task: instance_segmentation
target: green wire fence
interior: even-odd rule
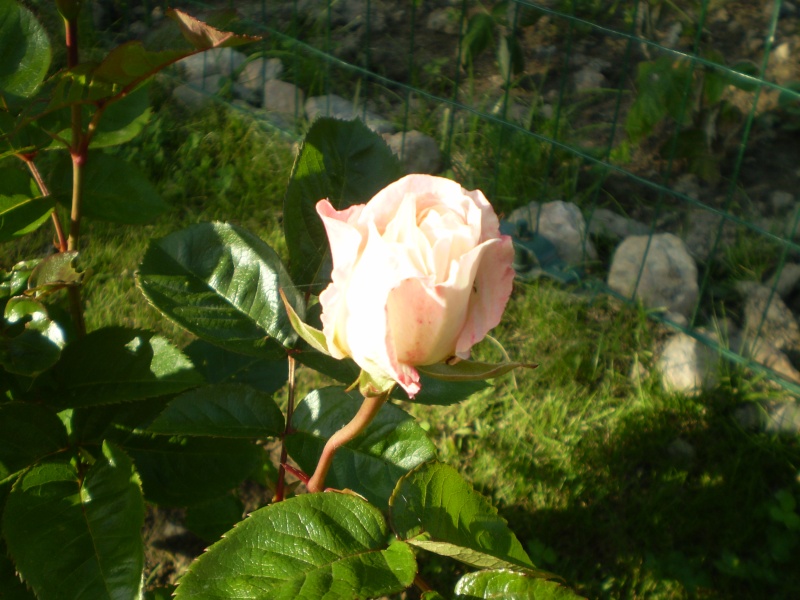
[[[262,99],[231,103],[298,137],[310,120],[304,116],[303,96],[322,98],[324,114],[338,101],[331,93],[352,102],[357,115],[368,122],[379,115],[400,133],[399,153],[406,152],[406,132],[417,130],[434,139],[441,153],[441,172],[453,176],[466,187],[482,189],[502,214],[514,216],[529,203],[527,233],[515,228],[520,248],[542,272],[634,302],[657,234],[669,232],[684,238],[694,228],[697,297],[681,315],[651,304],[652,315],[709,346],[728,359],[763,374],[798,395],[800,376],[793,368],[778,368],[775,357],[800,355],[800,332],[791,306],[800,302],[786,282],[800,256],[800,195],[800,65],[792,37],[800,21],[794,5],[777,0],[764,8],[723,2],[664,0],[603,2],[599,0],[502,1],[263,0],[250,2],[178,3],[191,13],[264,38],[243,50],[247,60],[280,58],[283,83],[295,86],[291,114],[278,119],[264,113]],[[596,222],[610,211],[632,223],[647,237],[630,294],[608,286],[609,268],[620,241],[595,234]],[[538,232],[544,204],[556,199],[575,203],[583,218],[582,259],[565,261]],[[138,19],[156,30],[161,4],[118,5],[126,27]],[[223,85],[222,102],[237,97],[236,88]],[[229,68],[234,78],[244,67],[239,58]],[[744,330],[735,344],[729,334],[734,328]],[[784,354],[758,352],[766,344]],[[262,67],[260,87],[270,78]],[[781,340],[772,339],[777,326]]]

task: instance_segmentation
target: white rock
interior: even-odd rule
[[[786,355],[769,342],[764,340],[745,340],[739,350],[743,356],[747,357],[756,362],[769,368],[788,381],[796,383],[800,383],[800,372],[797,371]]]
[[[381,116],[369,110],[365,111],[352,102],[334,94],[323,96],[309,97],[305,103],[305,109],[308,120],[312,122],[320,116],[326,116],[344,120],[361,119],[370,129],[379,134],[394,133],[395,127]]]
[[[624,296],[640,298],[645,306],[678,313],[686,316],[690,315],[698,298],[697,267],[682,240],[672,234],[654,234],[648,248],[648,236],[632,236],[625,239],[615,251],[608,277],[609,287]]]
[[[777,293],[773,293],[769,287],[758,285],[753,285],[745,298],[744,317],[744,331],[749,339],[763,340],[779,350],[795,349],[800,348],[800,327],[791,311]]]
[[[394,154],[400,158],[406,173],[437,174],[441,168],[441,153],[436,142],[433,138],[413,129],[412,131],[393,134],[385,134],[383,137]]]
[[[586,225],[580,209],[573,203],[558,201],[549,202],[542,205],[534,201],[525,206],[515,210],[509,215],[508,220],[513,223],[524,222],[528,230],[544,237],[554,245],[559,258],[572,265],[582,264],[587,259],[594,260],[598,259],[597,251],[591,241],[587,238]]]
[[[800,406],[794,399],[782,402],[771,402],[764,405],[751,403],[740,406],[734,413],[734,417],[743,428],[750,429],[756,429],[771,433],[782,435],[797,435],[800,431]]]
[[[237,82],[253,92],[260,98],[263,96],[264,84],[270,80],[279,79],[283,72],[283,66],[280,59],[260,57],[246,64],[240,73]]]
[[[574,74],[573,79],[576,91],[580,92],[603,87],[605,83],[606,79],[601,70],[610,66],[610,63],[601,59],[590,59],[586,65],[581,68]]]
[[[265,83],[264,90],[263,106],[266,111],[299,118],[303,118],[304,108],[304,94],[302,90],[293,84],[279,80],[270,80]]]
[[[589,223],[589,234],[600,237],[611,237],[617,239],[621,239],[633,235],[644,235],[648,233],[649,229],[646,225],[637,221],[624,217],[604,208],[598,208],[591,215],[591,219]]]
[[[231,76],[246,60],[246,55],[231,48],[216,48],[189,56],[177,62],[178,69],[183,71],[187,80],[196,80],[213,75]]]
[[[691,394],[714,388],[719,382],[719,356],[717,352],[691,336],[680,333],[670,338],[665,346],[657,363],[665,389],[669,391]]]

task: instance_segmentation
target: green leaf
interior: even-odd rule
[[[421,595],[421,600],[445,600],[444,596],[443,596],[437,591],[432,590],[425,592]]]
[[[527,573],[501,569],[481,571],[466,574],[460,579],[455,588],[456,595],[454,600],[578,600],[582,598],[569,589],[556,582],[534,577]]]
[[[477,568],[523,568],[526,572],[537,573],[535,567],[515,536],[493,506],[467,483],[456,470],[447,465],[433,462],[424,464],[402,478],[398,483],[390,501],[390,516],[393,528],[398,537],[417,547],[442,555],[451,557]]]
[[[131,140],[141,132],[149,120],[152,113],[149,104],[148,86],[144,85],[126,95],[122,99],[104,106],[102,115],[90,141],[89,148],[98,148],[118,145]],[[57,134],[58,138],[49,145],[50,149],[62,148],[71,143],[72,137],[71,124],[69,118],[70,111],[65,108],[63,113],[56,111],[47,116],[40,119],[41,126]],[[82,114],[83,122],[89,122],[97,113],[98,109],[95,104],[82,106]]]
[[[199,337],[234,351],[257,356],[276,358],[276,344],[270,343],[269,336],[288,347],[297,339],[278,291],[284,292],[296,310],[303,311],[303,298],[292,282],[277,254],[264,242],[252,234],[233,225],[222,223],[207,223],[193,226],[150,243],[137,275],[138,285],[150,302],[167,317]]]
[[[282,435],[284,427],[284,416],[271,396],[244,384],[228,383],[201,387],[184,393],[171,400],[164,411],[155,420],[147,430],[152,433],[175,435],[222,437],[233,438],[262,438]]]
[[[13,563],[7,555],[7,550],[2,538],[0,536],[0,600],[37,600],[33,594],[18,577]],[[2,512],[3,503],[0,497],[0,515]]]
[[[77,270],[76,266],[78,254],[75,250],[51,255],[41,260],[33,269],[28,280],[28,293],[40,298],[65,287],[79,285],[83,282],[84,273]]]
[[[67,432],[62,422],[53,411],[43,406],[25,403],[10,402],[0,405],[0,481],[6,480],[11,475],[37,463],[44,458],[64,450],[68,445]]]
[[[259,447],[246,440],[215,438],[149,436],[138,434],[119,435],[118,442],[132,457],[141,476],[146,499],[156,504],[167,506],[187,506],[216,498],[236,487],[256,469],[262,456]]]
[[[84,170],[84,184],[82,200],[82,215],[87,218],[123,224],[141,224],[150,222],[167,210],[170,206],[164,202],[155,188],[138,169],[128,162],[118,157],[98,151],[90,152]],[[57,165],[52,180],[51,191],[60,203],[66,206],[71,206],[72,198],[72,162],[68,155],[64,155]]]
[[[483,380],[446,381],[432,377],[424,373],[420,373],[420,383],[421,389],[414,398],[409,398],[406,392],[398,385],[392,392],[392,397],[401,400],[418,404],[447,406],[463,401],[478,392],[491,386]]]
[[[34,231],[50,217],[54,204],[52,198],[38,195],[30,177],[25,173],[17,169],[3,167],[0,171],[0,181],[2,185],[0,192],[0,242],[8,241]]]
[[[232,598],[247,598],[253,600],[317,600],[324,598],[370,599],[402,591],[412,583],[417,569],[415,557],[410,547],[402,542],[387,543],[388,530],[380,511],[357,497],[345,494],[323,493],[294,497],[256,511],[212,547],[193,564],[181,580],[176,595],[176,599],[228,600]]]
[[[510,81],[513,75],[521,74],[524,70],[524,53],[515,35],[509,34],[500,38],[498,49],[498,62],[500,69],[501,76],[504,82]]]
[[[6,97],[7,101],[20,97],[28,98],[35,94],[45,77],[50,64],[51,54],[49,39],[44,29],[34,16],[32,12],[14,0],[0,0],[0,56],[4,57],[0,63],[0,97]]]
[[[164,338],[153,333],[119,327],[108,327],[96,330],[66,347],[58,364],[53,368],[53,375],[60,392],[47,400],[59,408],[88,406],[130,401],[177,393],[202,383],[202,379],[186,356]]]
[[[532,363],[509,362],[499,363],[489,363],[466,360],[462,360],[453,364],[441,363],[417,367],[419,372],[433,378],[453,382],[474,381],[495,378],[505,374],[516,368],[523,368],[534,369],[539,365]]]
[[[40,600],[66,600],[82,598],[97,600],[138,597],[141,591],[144,556],[141,532],[144,521],[144,505],[139,479],[129,458],[112,444],[104,443],[101,454],[82,479],[70,463],[44,463],[33,468],[20,478],[9,496],[3,518],[3,529],[10,553],[22,577],[34,590]]]
[[[461,44],[461,60],[463,66],[473,62],[489,45],[492,39],[495,24],[494,20],[490,14],[485,12],[478,12],[471,17],[468,24],[466,33],[463,38]]]
[[[9,327],[0,334],[0,363],[8,372],[28,376],[35,376],[48,369],[57,362],[66,343],[64,332],[58,324],[49,317],[46,307],[41,303],[25,296],[16,296],[7,301],[4,312],[4,319]]]
[[[14,114],[0,109],[0,159],[17,154],[31,153],[51,143],[51,138],[39,127],[38,123],[25,121]]]
[[[244,512],[244,506],[239,498],[229,493],[202,503],[189,506],[186,510],[185,526],[191,531],[207,542],[214,542],[243,518]]]
[[[705,58],[722,66],[719,68],[706,68],[703,81],[703,94],[705,103],[712,106],[720,101],[724,93],[730,82],[725,76],[723,71],[725,62],[724,55],[716,49],[711,49],[705,53]]]
[[[397,481],[410,470],[418,465],[435,457],[435,449],[425,432],[410,415],[392,404],[385,404],[363,433],[337,450],[325,484],[336,489],[350,489],[362,495],[375,505],[385,509]],[[356,392],[347,393],[341,387],[330,387],[313,391],[298,404],[292,418],[292,434],[285,439],[291,457],[308,473],[313,472],[326,442],[332,435],[351,420],[361,406],[363,398]]]
[[[229,351],[225,349],[202,340],[195,340],[183,349],[184,353],[191,359],[196,369],[205,379],[209,383],[239,383],[246,384],[267,394],[272,394],[281,388],[286,382],[288,378],[288,361],[284,352],[280,350],[280,358],[276,360],[266,360]]]
[[[293,168],[284,203],[284,230],[290,258],[290,273],[295,284],[318,294],[328,282],[331,267],[328,241],[322,222],[315,210],[316,202],[327,198],[338,211],[352,205],[366,203],[379,191],[404,175],[399,161],[381,138],[359,120],[343,121],[321,117],[315,121],[306,135]]]
[[[9,298],[20,294],[27,288],[29,279],[34,269],[40,261],[36,260],[24,261],[15,264],[9,272],[1,271],[0,280],[0,298]]]

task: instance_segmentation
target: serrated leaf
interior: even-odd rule
[[[60,408],[88,406],[130,401],[177,393],[203,383],[201,376],[195,371],[190,360],[166,339],[151,332],[117,327],[106,327],[94,331],[67,346],[62,353],[61,359],[51,372],[60,392],[47,399],[49,403]]]
[[[444,464],[435,462],[422,465],[402,478],[397,484],[390,501],[390,521],[397,536],[415,546],[441,555],[449,556],[477,568],[512,568],[535,574],[539,573],[515,536],[493,506],[472,488],[455,469]]]
[[[455,588],[456,595],[454,600],[578,600],[582,598],[569,589],[556,582],[550,581],[532,576],[528,573],[502,569],[481,571],[469,573],[460,579]]]
[[[282,291],[281,296],[293,329],[312,349],[322,354],[329,355],[326,337],[322,331],[314,328],[303,322],[294,310]]]
[[[180,10],[170,9],[165,13],[168,17],[177,23],[187,41],[199,50],[224,47],[232,47],[261,40],[259,36],[238,35],[231,32],[221,31],[203,22]]]
[[[148,428],[149,432],[158,434],[239,438],[260,438],[278,436],[284,431],[284,418],[280,409],[270,395],[243,384],[228,383],[200,387],[181,394],[169,402],[166,408]]]
[[[435,457],[435,449],[425,433],[410,415],[392,404],[385,404],[362,434],[338,449],[325,484],[336,489],[350,489],[362,495],[377,506],[385,508],[397,480],[416,466]],[[337,431],[351,420],[361,406],[363,398],[356,392],[347,393],[341,387],[329,387],[311,392],[296,408],[292,418],[292,434],[286,438],[286,445],[292,458],[308,473],[313,472],[326,441]]]
[[[234,351],[257,356],[276,358],[276,346],[270,337],[288,347],[297,340],[278,292],[282,289],[296,310],[302,312],[303,298],[294,286],[279,257],[269,246],[253,234],[233,225],[222,223],[207,223],[193,226],[151,243],[137,273],[137,283],[150,302],[167,317],[199,337]]]
[[[18,577],[13,563],[7,555],[7,549],[1,536],[0,539],[0,600],[37,600],[34,595]],[[4,505],[2,494],[0,492],[0,515]]]
[[[293,168],[284,203],[284,229],[290,260],[290,273],[295,284],[318,294],[328,282],[330,274],[330,252],[324,227],[315,209],[317,202],[327,198],[338,211],[352,205],[366,203],[379,191],[404,175],[399,161],[381,138],[359,120],[341,121],[329,118],[318,118],[305,136]]]
[[[185,525],[191,531],[207,542],[214,542],[243,518],[244,507],[240,499],[231,493],[223,496],[190,506],[186,510]]]
[[[155,187],[147,180],[146,176],[130,163],[118,157],[98,151],[93,151],[89,153],[84,170],[84,190],[82,198],[82,215],[87,218],[123,224],[142,224],[150,222],[165,212],[170,207],[161,198]],[[68,155],[64,155],[58,163],[52,178],[51,191],[58,201],[65,206],[71,206],[72,196],[72,164]]]
[[[259,447],[245,440],[216,438],[150,436],[136,433],[124,435],[120,434],[117,441],[133,459],[140,474],[146,499],[156,504],[167,506],[186,506],[216,498],[236,487],[256,469],[262,456]]]
[[[14,0],[0,0],[0,56],[4,57],[0,63],[0,97],[5,97],[8,102],[18,97],[29,98],[36,92],[47,74],[51,59],[50,43],[46,32],[30,10]]]
[[[208,383],[242,383],[257,389],[267,394],[272,394],[281,388],[286,382],[288,378],[288,361],[284,352],[280,349],[280,358],[273,360],[266,360],[229,351],[221,347],[209,343],[203,340],[195,340],[183,349],[184,353],[191,359],[196,369]]]
[[[79,285],[83,282],[84,272],[76,270],[78,251],[68,251],[51,255],[41,260],[33,269],[28,280],[28,289],[26,293],[35,297],[40,298],[65,287]]]
[[[31,178],[24,172],[11,168],[1,168],[0,173],[0,181],[2,185],[0,192],[0,243],[28,234],[43,224],[50,216],[55,203],[52,198],[39,195],[33,191]]]
[[[7,301],[4,311],[4,320],[10,327],[0,333],[0,363],[8,372],[31,377],[38,375],[56,364],[66,343],[64,332],[58,324],[49,317],[46,307],[36,300],[23,296],[16,296]]]
[[[138,477],[129,458],[122,451],[110,444],[104,443],[101,454],[82,479],[70,463],[45,463],[34,467],[19,479],[8,498],[3,518],[3,530],[10,553],[19,571],[40,600],[68,600],[82,598],[101,600],[136,598],[141,592],[144,555],[140,530],[144,523],[144,504]]]
[[[335,492],[294,497],[256,511],[212,547],[194,563],[180,581],[175,599],[228,600],[232,598],[247,598],[253,600],[317,600],[324,598],[370,599],[401,591],[412,584],[417,568],[413,552],[407,544],[395,541],[387,545],[387,527],[379,510],[355,496]]]
[[[67,432],[62,422],[53,411],[43,406],[25,403],[13,402],[0,404],[0,481],[6,480],[9,476],[67,448],[69,443],[67,437]]]
[[[416,367],[420,373],[432,378],[453,382],[482,380],[494,378],[501,376],[516,368],[534,369],[539,365],[532,363],[509,362],[499,363],[490,363],[466,360],[462,360],[453,364],[443,363]]]

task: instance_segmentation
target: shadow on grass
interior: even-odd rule
[[[539,565],[564,576],[568,583],[590,598],[795,598],[800,597],[800,572],[795,558],[800,547],[800,528],[795,510],[800,446],[797,439],[783,439],[742,431],[733,420],[731,398],[709,394],[666,407],[643,410],[622,419],[614,430],[591,433],[576,447],[574,461],[583,470],[565,481],[565,473],[554,465],[525,463],[508,454],[506,480],[533,478],[548,485],[563,485],[562,493],[568,498],[565,507],[557,509],[538,508],[524,501],[500,510],[522,541],[549,549],[552,563]]]

